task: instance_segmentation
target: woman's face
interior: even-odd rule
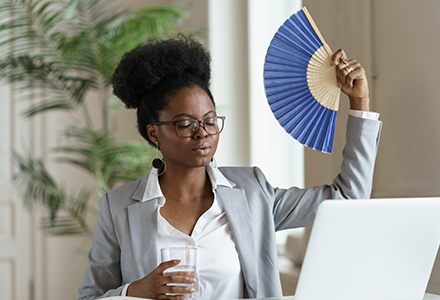
[[[215,154],[219,139],[219,135],[208,135],[201,125],[193,137],[188,137],[184,138],[177,136],[174,125],[148,125],[150,128],[149,133],[156,135],[156,139],[152,139],[153,141],[158,140],[160,149],[163,155],[168,168],[174,166],[194,168],[195,167],[201,167],[207,165]],[[159,115],[159,122],[175,121],[186,119],[204,120],[208,117],[216,116],[215,107],[211,100],[205,91],[197,86],[193,88],[185,88],[181,90],[176,94],[170,97],[168,108]]]

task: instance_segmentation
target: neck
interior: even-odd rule
[[[167,169],[165,173],[159,177],[159,182],[163,193],[166,199],[178,199],[181,201],[193,201],[198,198],[203,198],[207,193],[211,193],[211,183],[204,167],[200,167],[198,168],[193,168],[177,169],[173,168]]]

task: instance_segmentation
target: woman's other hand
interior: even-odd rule
[[[331,60],[330,66],[335,66],[335,68],[338,86],[350,99],[350,109],[357,110],[369,111],[369,94],[368,83],[365,72],[360,63],[353,59],[349,59],[343,49],[340,49],[334,53]]]
[[[184,294],[188,294],[196,292],[193,288],[181,286],[166,285],[169,284],[181,283],[186,284],[195,284],[194,272],[176,272],[165,274],[165,270],[179,264],[181,260],[171,260],[160,264],[155,270],[143,278],[130,284],[127,291],[127,296],[155,299],[172,299],[183,300],[187,298]],[[166,294],[179,294],[177,295],[168,295]]]

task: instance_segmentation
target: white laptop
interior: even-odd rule
[[[422,300],[424,295],[440,242],[440,198],[402,198],[398,199],[342,200],[326,200],[319,206],[301,272],[294,300]]]

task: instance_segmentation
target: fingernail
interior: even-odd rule
[[[195,289],[193,288],[188,288],[187,291],[191,293],[195,292]]]
[[[338,89],[339,88],[343,87],[341,86],[343,85],[339,82],[337,82]]]

